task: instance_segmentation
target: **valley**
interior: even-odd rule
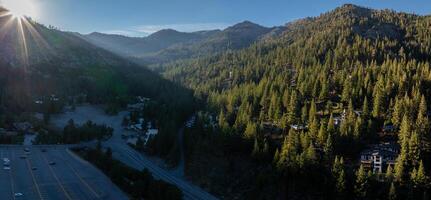
[[[183,18],[189,14],[216,11],[212,17],[223,19],[253,11],[247,16],[265,25],[240,18],[230,19],[229,23],[184,23],[164,25],[169,15],[146,18],[156,12],[140,2],[131,0],[116,4],[93,4],[109,8],[111,12],[101,21],[99,14],[106,13],[94,7],[87,17],[100,23],[88,25],[87,20],[72,20],[67,22],[79,22],[78,30],[66,31],[20,14],[21,10],[33,4],[12,4],[19,1],[3,0],[13,9],[5,8],[0,0],[0,155],[4,163],[0,176],[0,197],[11,199],[116,199],[149,200],[280,199],[294,200],[307,199],[380,199],[396,200],[407,199],[429,199],[431,186],[431,16],[428,11],[417,14],[399,7],[378,1],[362,5],[380,5],[371,7],[347,3],[342,5],[328,2],[332,9],[303,9],[298,19],[291,4],[259,2],[262,8],[257,9],[253,3],[223,2],[177,15],[170,19]],[[240,6],[259,10],[238,9],[229,14],[230,8],[219,9],[221,5]],[[174,6],[169,12],[176,13],[182,5],[173,3],[159,7]],[[281,24],[277,14],[290,18]],[[73,6],[93,6],[82,2]],[[117,26],[123,26],[123,30],[110,30]],[[87,31],[82,30],[91,26],[98,27]],[[51,5],[64,6],[62,1]],[[148,24],[136,25],[138,20]],[[201,4],[196,2],[185,9]],[[71,27],[77,23],[64,23]]]

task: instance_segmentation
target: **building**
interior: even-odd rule
[[[337,126],[338,126],[342,123],[343,119],[342,117],[338,116],[333,118],[334,120],[334,125]]]
[[[387,142],[389,143],[385,143],[372,145],[367,149],[361,152],[361,154],[360,161],[364,168],[371,170],[375,173],[381,173],[385,170],[386,170],[389,165],[394,166],[400,150],[400,148],[398,144],[393,142]]]
[[[307,125],[303,126],[305,125],[297,124],[293,124],[295,125],[291,125],[290,127],[295,130],[298,131],[306,130],[307,129]]]

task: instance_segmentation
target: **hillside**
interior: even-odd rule
[[[141,38],[134,38],[116,35],[112,35],[97,33],[81,36],[96,45],[133,60],[142,63],[156,64],[174,60],[200,56],[211,53],[215,53],[230,49],[234,50],[247,47],[256,41],[262,38],[269,33],[276,34],[275,28],[268,28],[246,21],[224,29],[226,30],[219,30],[201,31],[189,33],[180,32],[170,29],[162,30],[152,34],[150,36]],[[281,29],[281,26],[276,29]]]
[[[111,51],[125,57],[141,57],[151,55],[166,48],[176,45],[183,44],[193,43],[198,42],[211,35],[219,31],[216,30],[211,31],[188,33],[179,32],[171,29],[165,29],[152,34],[147,37],[139,38],[128,37],[119,35],[114,35],[98,33],[92,33],[88,35],[83,35],[82,37],[92,43],[103,48]]]
[[[376,10],[347,4],[319,16],[307,18],[288,23],[282,33],[264,39],[245,49],[179,61],[161,66],[166,77],[194,90],[196,96],[207,104],[199,116],[195,127],[187,129],[188,175],[196,182],[211,186],[213,191],[230,199],[328,199],[385,199],[395,191],[399,199],[412,198],[419,199],[427,195],[424,191],[430,187],[427,176],[423,171],[431,166],[430,154],[431,150],[430,120],[431,84],[431,17],[385,10]],[[381,168],[381,175],[360,159],[362,154],[376,146],[391,144],[401,147],[389,163]],[[407,192],[414,190],[414,194]]]
[[[64,106],[72,107],[80,103],[103,104],[108,113],[114,114],[125,107],[129,103],[134,102],[137,96],[150,98],[154,103],[150,106],[158,112],[152,115],[159,126],[168,128],[161,129],[158,135],[163,146],[154,145],[152,149],[164,148],[166,153],[175,148],[176,138],[176,129],[193,111],[193,97],[190,91],[165,79],[144,67],[132,63],[108,51],[102,49],[91,44],[74,34],[46,27],[28,18],[16,18],[9,14],[7,10],[0,8],[0,42],[0,127],[10,127],[16,117],[29,112],[42,112],[46,116],[62,111]],[[155,151],[161,156],[169,156],[161,151]],[[170,159],[175,159],[175,155],[171,155]]]
[[[37,80],[34,84],[30,84],[29,87],[35,87],[31,91],[35,93],[29,100],[38,95],[47,95],[53,93],[60,95],[72,95],[84,92],[93,97],[95,102],[103,100],[98,97],[104,97],[106,102],[109,98],[117,98],[123,95],[135,95],[156,96],[160,94],[159,87],[164,87],[173,84],[168,81],[164,80],[156,74],[148,70],[130,62],[114,54],[93,45],[71,33],[63,32],[52,28],[48,28],[29,19],[16,19],[9,15],[2,15],[8,11],[4,9],[1,10],[0,26],[3,27],[1,34],[0,59],[2,70],[17,73],[23,72],[22,76]],[[3,79],[11,79],[10,75],[6,72],[1,74]],[[128,87],[128,85],[136,81],[143,83],[133,87]],[[101,95],[102,90],[105,95]]]

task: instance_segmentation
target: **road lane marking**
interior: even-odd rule
[[[11,165],[10,166],[11,170],[10,168],[8,175],[9,174],[10,179],[11,193],[12,193],[11,195],[13,199],[13,200],[17,199],[15,197],[14,180],[13,182],[12,171],[13,169]],[[3,159],[3,150],[2,148],[1,155]],[[12,159],[12,158],[9,158],[10,162],[14,161]]]
[[[36,180],[33,172],[30,166],[31,166],[30,162],[28,158],[26,158],[27,164],[28,169],[32,177],[34,185],[35,185],[37,192],[41,200],[44,200],[44,198],[43,198],[41,193],[40,190],[39,186]]]
[[[82,184],[84,184],[93,194],[98,199],[100,199],[100,195],[84,180],[70,164],[67,160],[63,159],[64,163],[66,163],[66,164],[78,178]],[[69,156],[73,158],[70,152],[69,151],[65,151],[69,154]]]
[[[45,162],[48,166],[49,170],[57,182],[63,192],[67,198],[67,199],[72,200],[71,196],[70,195],[65,189],[63,185],[56,174],[53,170],[51,165],[49,163],[45,155],[43,154],[41,154]]]

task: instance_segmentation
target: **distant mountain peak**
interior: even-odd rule
[[[266,28],[260,25],[247,20],[242,22],[241,22],[234,25],[228,28]]]
[[[367,8],[352,4],[345,4],[341,6],[332,11],[331,13],[338,13],[343,15],[347,15],[355,17],[361,17],[369,15],[372,11],[372,9]]]
[[[179,34],[182,33],[178,31],[173,29],[163,29],[161,30],[160,30],[149,35],[148,37],[162,37],[171,35],[175,34]]]

